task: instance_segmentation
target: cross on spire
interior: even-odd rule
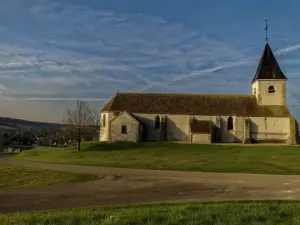
[[[268,21],[266,17],[265,22],[266,27],[265,25],[266,37],[266,41],[268,44]]]

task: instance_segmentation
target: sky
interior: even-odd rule
[[[265,44],[265,18],[268,18],[269,28],[269,43],[282,70],[288,79],[287,84],[287,103],[293,115],[300,121],[300,63],[300,30],[295,26],[300,19],[299,9],[300,2],[296,0],[285,1],[273,0],[229,1],[217,0],[57,0],[12,0],[0,2],[0,116],[4,116],[37,121],[61,122],[66,108],[75,107],[76,100],[87,101],[99,111],[116,92],[157,92],[172,93],[251,94],[251,82],[256,71],[259,59]]]

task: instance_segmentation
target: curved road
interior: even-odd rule
[[[110,168],[102,167],[81,166],[54,164],[12,160],[10,157],[0,157],[0,164],[29,167],[62,171],[76,172],[98,174],[99,180],[81,183],[52,185],[51,186],[8,191],[0,191],[0,213],[20,211],[31,211],[93,206],[142,203],[161,202],[188,201],[203,200],[263,200],[278,199],[300,200],[300,176],[290,175],[265,175],[243,174],[188,172],[167,171],[136,169]]]

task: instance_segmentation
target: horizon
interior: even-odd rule
[[[281,69],[287,78],[287,104],[294,117],[299,121],[300,117],[299,89],[300,49],[299,31],[293,28],[293,22],[300,18],[298,10],[300,3],[294,0],[288,3],[269,1],[261,2],[257,0],[246,2],[235,0],[225,4],[222,0],[206,1],[191,0],[187,2],[182,0],[164,1],[131,0],[130,3],[116,0],[87,1],[79,0],[54,1],[40,0],[12,0],[0,3],[0,116],[40,122],[61,123],[65,108],[75,107],[76,100],[85,100],[99,112],[109,99],[118,92],[124,92],[206,94],[237,94],[244,95],[251,94],[251,82],[255,74],[265,43],[265,18],[268,18],[268,42]]]

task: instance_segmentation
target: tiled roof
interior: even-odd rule
[[[101,111],[109,111],[110,108],[114,100],[115,96],[113,97],[109,100]]]
[[[211,121],[203,121],[195,120],[190,124],[191,132],[194,133],[211,133]]]
[[[257,103],[256,97],[252,95],[217,94],[171,94],[149,93],[117,93],[104,107],[101,111],[126,111],[130,113],[166,114],[193,115],[193,114],[200,115],[222,115],[251,116],[285,117],[290,115],[288,108],[285,106],[259,106]]]
[[[266,44],[260,60],[259,65],[257,69],[257,71],[252,81],[252,83],[257,80],[260,79],[287,79],[281,70],[275,58],[269,45],[270,44]]]

